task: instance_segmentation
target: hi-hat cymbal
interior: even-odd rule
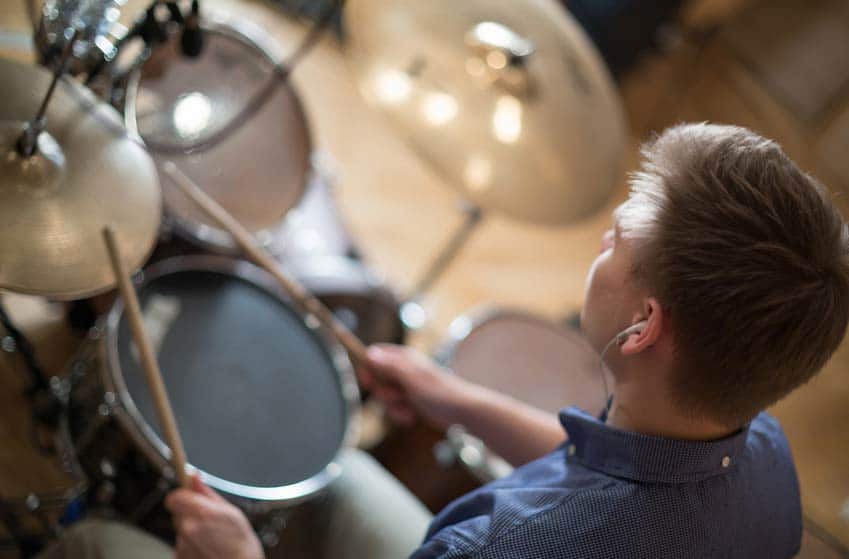
[[[620,101],[609,76],[593,46],[573,19],[554,0],[349,0],[344,17],[351,41],[349,51],[362,93],[370,103],[380,108],[419,154],[427,160],[471,202],[521,220],[546,224],[566,224],[595,212],[605,203],[621,174],[625,142],[625,128]]]
[[[137,269],[148,255],[156,238],[161,215],[161,194],[154,164],[143,148],[123,134],[121,120],[115,110],[99,101],[84,87],[69,81],[60,81],[47,109],[47,127],[39,136],[35,155],[27,158],[20,155],[15,146],[27,121],[35,115],[51,81],[51,74],[44,69],[0,59],[0,288],[62,300],[88,296],[112,287],[115,282],[101,234],[102,228],[109,223],[116,230],[122,254],[129,269]]]

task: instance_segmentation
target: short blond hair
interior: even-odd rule
[[[655,295],[670,318],[676,351],[676,369],[670,388],[671,396],[684,410],[731,425],[741,425],[812,377],[824,365],[843,339],[849,320],[849,229],[823,186],[792,163],[777,144],[741,127],[704,124],[676,125],[642,148],[644,160],[641,170],[632,175],[630,198],[615,212],[622,236],[632,240],[635,251],[634,275]]]

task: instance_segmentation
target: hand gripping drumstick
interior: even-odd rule
[[[166,441],[171,450],[172,460],[179,484],[184,487],[190,487],[190,480],[186,470],[186,455],[156,358],[145,332],[142,315],[136,293],[124,268],[113,230],[108,226],[103,228],[103,235],[108,251],[111,263],[125,306],[134,340],[139,351],[147,383],[152,393],[159,422],[163,429]]]
[[[282,271],[276,261],[263,249],[256,245],[253,235],[248,231],[229,213],[225,209],[202,190],[170,160],[163,165],[163,169],[174,181],[183,193],[191,199],[204,211],[230,233],[236,242],[252,261],[275,277],[287,293],[304,309],[316,317],[320,323],[331,331],[347,351],[355,363],[365,363],[366,347],[344,324],[343,325],[327,307],[311,294],[297,281]]]

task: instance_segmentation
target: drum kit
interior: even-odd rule
[[[133,272],[147,339],[159,363],[188,458],[208,484],[244,508],[270,545],[288,509],[320,493],[340,472],[334,458],[343,446],[355,444],[361,397],[352,371],[366,343],[404,341],[410,323],[403,320],[405,304],[413,304],[453,260],[486,209],[526,222],[562,226],[591,214],[605,203],[618,180],[626,138],[620,105],[602,62],[583,33],[555,1],[350,0],[344,8],[345,48],[362,95],[468,201],[468,218],[409,295],[402,299],[365,265],[334,204],[331,179],[316,156],[300,98],[287,77],[343,6],[341,1],[330,5],[289,60],[279,61],[273,41],[260,28],[205,4],[154,0],[129,29],[117,23],[123,0],[45,0],[33,33],[40,66],[0,60],[0,289],[80,304],[99,316],[64,377],[47,380],[35,374],[34,385],[51,403],[50,423],[63,465],[82,480],[74,503],[63,503],[68,521],[82,508],[112,514],[167,537],[171,527],[161,501],[178,476],[143,373],[142,344],[132,333],[128,300],[114,295],[117,279],[101,237],[105,227],[113,229],[122,265]],[[575,334],[525,314],[501,312],[480,320],[459,319],[447,362],[457,373],[550,408],[576,398],[573,386],[563,386],[563,397],[545,387],[559,385],[561,364],[592,353]],[[512,366],[537,370],[533,385],[510,383]],[[112,294],[108,308],[100,308],[104,293]],[[22,333],[14,331],[19,347],[27,347]]]

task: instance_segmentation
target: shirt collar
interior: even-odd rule
[[[568,433],[569,439],[566,445],[567,459],[610,475],[642,482],[663,483],[675,483],[696,482],[710,477],[729,473],[741,458],[745,447],[748,430],[748,426],[727,437],[712,441],[696,441],[671,439],[620,430],[604,423],[575,407],[571,407],[560,411],[560,421]]]

